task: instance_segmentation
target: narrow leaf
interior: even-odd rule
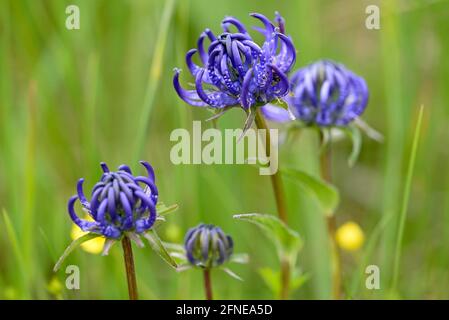
[[[93,239],[99,237],[99,235],[97,234],[92,233],[88,233],[76,239],[67,247],[62,255],[58,260],[53,269],[54,272],[58,271],[65,259],[69,256],[71,252],[83,243],[85,242]]]
[[[349,127],[344,130],[344,131],[352,141],[352,151],[348,159],[348,163],[349,167],[353,167],[357,161],[359,156],[362,145],[362,138],[360,130],[357,126],[349,126]]]
[[[149,230],[148,232],[144,234],[145,238],[149,241],[151,248],[168,264],[176,269],[177,268],[177,264],[173,259],[164,246],[162,242],[157,234],[155,230]]]
[[[221,270],[222,270],[230,276],[235,279],[241,281],[243,281],[243,279],[231,270],[228,268],[221,268]]]
[[[168,206],[163,203],[164,202],[159,202],[156,206],[156,210],[158,215],[161,216],[166,215],[175,211],[178,209],[178,206],[179,205],[175,204]]]

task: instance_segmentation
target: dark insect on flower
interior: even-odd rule
[[[217,267],[229,260],[233,252],[233,242],[231,237],[227,235],[218,227],[211,225],[201,224],[189,230],[185,237],[185,247],[187,259],[191,265],[206,268]]]
[[[369,93],[365,80],[358,76],[341,64],[326,60],[322,60],[312,64],[295,72],[291,78],[291,90],[293,95],[286,99],[294,116],[308,125],[316,125],[321,127],[338,126],[346,126],[361,115],[365,110],[368,100]]]
[[[130,168],[125,165],[121,165],[116,172],[111,172],[105,163],[101,163],[103,174],[99,182],[93,187],[90,202],[86,198],[83,191],[83,185],[84,179],[79,180],[77,186],[77,195],[71,197],[68,203],[68,210],[71,218],[83,231],[95,233],[102,235],[110,239],[120,239],[125,232],[132,238],[136,239],[136,235],[143,233],[152,227],[156,219],[156,205],[158,198],[158,192],[155,182],[155,177],[153,169],[147,162],[140,162],[146,168],[148,176],[133,176]],[[78,217],[74,209],[74,204],[78,199],[86,212],[89,214],[93,221],[84,220]]]
[[[187,90],[182,88],[179,82],[179,75],[180,71],[176,69],[173,81],[174,87],[180,97],[190,105],[220,109],[235,106],[240,106],[247,110],[251,107],[263,105],[275,99],[284,97],[288,93],[289,87],[287,74],[295,63],[296,57],[295,49],[290,38],[285,35],[285,27],[283,18],[277,13],[276,18],[277,27],[263,15],[256,13],[250,15],[263,23],[264,28],[256,28],[265,38],[263,45],[259,46],[250,36],[245,26],[238,20],[232,17],[225,18],[222,22],[223,33],[217,37],[207,28],[200,36],[197,43],[197,49],[192,49],[186,53],[186,63],[195,80],[195,90]],[[197,52],[203,66],[196,65],[191,59]],[[206,38],[210,41],[208,48],[204,50],[204,42]],[[237,32],[230,32],[231,25],[236,28]]]

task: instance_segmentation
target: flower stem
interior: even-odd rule
[[[286,210],[285,195],[283,187],[281,175],[279,169],[277,172],[271,175],[271,180],[274,192],[278,214],[280,219],[287,224],[287,215]],[[261,114],[259,109],[257,109],[255,118],[255,122],[258,129],[264,129],[266,132],[266,154],[268,158],[271,153],[271,139],[270,132],[265,120]]]
[[[286,199],[281,176],[279,169],[277,172],[271,175],[271,181],[275,198],[278,215],[280,220],[287,224],[287,220]],[[280,299],[283,300],[288,299],[289,294],[290,272],[290,263],[286,257],[281,257],[281,284]],[[266,133],[266,144],[265,151],[267,158],[271,155],[271,140],[270,131],[263,116],[258,108],[256,111],[255,122],[258,129],[264,129]]]
[[[211,281],[210,270],[209,268],[205,268],[203,271],[204,281],[205,295],[207,300],[213,300],[212,288]]]
[[[340,252],[336,238],[336,232],[337,226],[335,214],[333,212],[326,215],[326,221],[328,234],[330,242],[331,249],[332,269],[332,292],[334,300],[338,300],[342,298],[341,269],[341,259]],[[332,182],[332,169],[331,146],[331,142],[330,140],[326,149],[322,151],[321,160],[321,174],[323,179],[330,183]],[[320,138],[323,140],[323,137]]]
[[[129,297],[130,300],[138,300],[138,295],[136,279],[134,263],[132,248],[130,239],[125,235],[122,240],[122,244],[124,255],[124,259],[127,278]]]

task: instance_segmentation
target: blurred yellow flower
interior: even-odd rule
[[[60,297],[63,287],[61,283],[57,277],[55,275],[49,282],[47,285],[47,289],[51,294],[55,296]]]
[[[99,236],[99,237],[93,239],[85,242],[81,244],[81,248],[87,252],[90,253],[94,254],[98,254],[102,252],[105,241],[104,237]],[[77,225],[73,224],[71,232],[71,238],[74,240],[86,234],[87,232],[82,231]],[[92,220],[91,216],[86,216],[85,219],[88,220]]]
[[[349,221],[339,227],[336,233],[336,239],[339,246],[344,250],[351,251],[355,251],[361,248],[364,242],[364,235],[363,231],[359,225],[355,222]]]

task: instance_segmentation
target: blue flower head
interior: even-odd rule
[[[231,237],[227,235],[218,227],[211,225],[201,224],[189,230],[185,237],[185,248],[188,261],[191,265],[206,268],[217,267],[229,260],[233,252],[233,242]]]
[[[365,80],[358,76],[341,64],[325,60],[321,60],[303,68],[294,73],[291,78],[291,86],[292,96],[288,98],[290,109],[294,116],[308,125],[316,125],[320,127],[341,126],[346,126],[362,114],[366,107],[368,100],[369,93]]]
[[[207,28],[200,36],[197,43],[197,49],[191,49],[186,56],[186,62],[190,72],[195,79],[194,90],[187,90],[181,87],[179,80],[180,71],[176,68],[173,80],[174,87],[181,99],[193,106],[221,109],[228,107],[239,106],[246,110],[253,106],[263,105],[275,99],[284,97],[288,93],[289,87],[287,74],[295,63],[296,53],[291,39],[284,34],[285,26],[283,18],[277,13],[275,21],[276,26],[262,14],[255,13],[250,15],[263,23],[263,28],[256,28],[265,38],[264,42],[261,47],[254,41],[243,24],[235,18],[227,17],[222,22],[223,33],[217,36]],[[192,59],[195,54],[199,56],[202,66],[195,64]],[[206,50],[204,42],[207,38],[210,42]],[[231,27],[236,28],[235,32],[231,32]]]
[[[68,203],[68,208],[69,214],[74,223],[80,227],[83,231],[88,232],[96,233],[110,239],[120,239],[125,232],[139,234],[143,233],[152,227],[156,219],[156,206],[158,198],[158,192],[155,182],[155,177],[153,169],[148,163],[142,161],[141,164],[147,169],[147,176],[134,176],[128,166],[124,165],[119,166],[118,171],[112,173],[105,163],[101,163],[103,174],[99,182],[93,187],[90,201],[88,201],[83,191],[83,185],[84,179],[79,179],[77,187],[77,195],[71,197]],[[89,214],[93,221],[83,220],[75,213],[74,207],[76,200],[79,200],[84,210]]]

